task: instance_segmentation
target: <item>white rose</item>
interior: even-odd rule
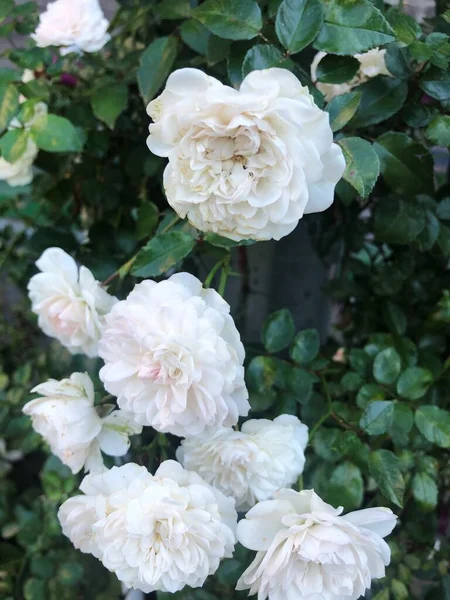
[[[274,494],[274,499],[260,502],[246,514],[246,518],[239,522],[237,532],[238,540],[246,547],[257,552],[255,559],[238,581],[236,590],[250,589],[250,594],[258,593],[258,600],[284,600],[288,598],[308,600],[357,600],[371,586],[371,579],[383,577],[390,560],[390,548],[382,538],[390,534],[396,524],[396,516],[388,508],[371,508],[353,512],[342,517],[342,507],[337,509],[325,503],[311,490],[296,492],[292,490],[281,490]]]
[[[95,52],[101,49],[109,40],[110,36],[107,32],[109,24],[103,13],[98,0],[58,0],[48,3],[46,11],[40,15],[40,21],[35,33],[31,36],[39,47],[55,46],[64,47],[60,51],[62,55],[72,52]]]
[[[0,158],[0,180],[4,180],[12,187],[20,186],[29,184],[33,179],[33,163],[38,153],[38,149],[35,143],[30,138],[28,140],[25,152],[13,163],[7,162],[4,158]]]
[[[0,158],[0,180],[4,180],[13,187],[30,184],[33,179],[33,164],[38,152],[38,147],[31,138],[28,138],[26,147],[24,152],[17,160],[12,163],[8,162],[4,158]],[[14,117],[8,125],[8,130],[19,128],[30,129],[35,120],[41,116],[47,114],[47,104],[40,102],[35,104],[30,116],[26,122],[22,124],[17,117]],[[34,78],[34,72],[25,68],[22,78],[22,82],[26,83]],[[27,100],[24,96],[20,95],[19,100],[21,104]]]
[[[194,226],[203,231],[211,231],[234,240],[251,238],[257,240],[279,239],[292,231],[304,214],[323,211],[333,203],[334,188],[345,170],[345,161],[340,148],[334,144],[328,115],[317,107],[308,91],[293,74],[283,69],[273,68],[250,73],[243,81],[239,91],[223,85],[217,80],[196,69],[181,69],[171,74],[161,95],[148,105],[147,111],[153,120],[147,142],[151,151],[160,156],[169,157],[169,162],[164,173],[164,185],[168,202],[181,217],[187,217]]]
[[[381,75],[385,75],[389,76],[391,75],[387,69],[385,60],[386,50],[384,49],[375,48],[362,54],[356,54],[355,57],[360,63],[359,75],[363,78],[372,78]]]
[[[177,592],[185,586],[200,587],[208,576],[216,571],[222,558],[231,557],[234,549],[237,514],[234,508],[234,500],[226,497],[203,481],[197,474],[186,471],[177,462],[168,460],[162,463],[153,477],[144,467],[130,463],[101,474],[86,476],[80,487],[86,496],[70,498],[61,506],[58,515],[64,534],[69,537],[76,548],[93,554],[127,586],[139,589],[147,593],[154,591]]]
[[[305,460],[304,452],[308,439],[308,429],[296,416],[282,415],[271,421],[266,419],[250,420],[243,424],[239,433],[231,428],[220,428],[213,432],[185,439],[177,451],[177,458],[187,469],[195,471],[209,483],[227,495],[235,498],[238,510],[246,510],[251,507],[259,500],[267,499],[278,489],[292,485],[303,471]]]
[[[38,315],[38,324],[45,334],[56,339],[72,353],[84,353],[90,357],[98,356],[98,341],[100,337],[100,331],[105,316],[118,299],[109,295],[86,267],[81,266],[79,270],[74,259],[60,248],[48,248],[35,263],[41,272],[33,276],[28,283],[28,290],[33,312]]]
[[[310,68],[312,81],[315,83],[316,87],[324,96],[326,101],[329,102],[335,97],[350,92],[353,88],[378,75],[391,75],[387,69],[385,61],[386,49],[375,48],[365,53],[357,54],[353,57],[359,61],[360,65],[358,72],[350,81],[339,84],[328,84],[317,81],[317,68],[322,59],[327,56],[327,52],[319,52],[315,55]]]
[[[117,396],[119,406],[132,414],[139,424],[152,426],[159,431],[185,436],[201,433],[205,428],[233,425],[238,421],[239,415],[246,416],[250,407],[247,400],[248,396],[244,381],[244,349],[233,320],[229,313],[230,307],[214,289],[203,289],[198,278],[186,273],[179,273],[160,283],[148,280],[137,285],[125,301],[118,302],[107,316],[99,347],[99,353],[106,363],[99,374],[108,392]]]
[[[31,392],[43,396],[27,403],[22,409],[25,414],[31,416],[33,427],[49,444],[52,452],[75,473],[79,472],[84,466],[86,470],[98,471],[104,469],[100,450],[111,456],[121,456],[127,453],[130,444],[128,435],[142,432],[142,427],[137,425],[121,411],[114,411],[104,418],[100,417],[94,406],[94,388],[90,377],[84,373],[73,373],[70,378],[59,381],[51,379],[33,388]]]

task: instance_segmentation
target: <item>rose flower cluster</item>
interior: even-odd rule
[[[58,510],[61,527],[77,549],[95,556],[128,587],[149,591],[179,592],[184,586],[199,587],[233,551],[238,541],[257,555],[238,581],[237,589],[247,589],[259,599],[356,600],[370,587],[372,578],[382,577],[391,557],[384,538],[395,528],[396,517],[388,508],[372,508],[347,514],[323,502],[312,489],[298,492],[291,488],[304,470],[308,428],[294,415],[280,415],[273,420],[252,419],[237,423],[251,411],[244,376],[244,348],[226,300],[189,273],[176,273],[164,281],[141,280],[124,301],[111,296],[90,271],[59,248],[48,248],[36,263],[39,271],[29,282],[29,298],[41,329],[71,351],[104,360],[99,375],[106,391],[116,398],[117,406],[96,402],[94,384],[86,373],[74,373],[62,381],[50,380],[31,390],[38,395],[22,408],[53,451],[73,472],[88,471],[79,488],[82,493],[66,500]],[[251,72],[237,91],[195,69],[182,69],[170,75],[164,92],[147,106],[152,121],[147,145],[155,154],[169,158],[163,179],[168,202],[180,216],[202,231],[214,232],[232,239],[277,240],[293,231],[302,215],[327,209],[333,201],[334,189],[346,166],[340,147],[334,143],[327,113],[317,107],[308,91],[293,74],[280,68]],[[60,45],[66,51],[94,51],[107,41],[105,24],[97,3],[56,0],[42,17],[34,38],[39,45]],[[140,434],[144,426],[182,438],[174,460],[163,461],[153,475],[145,467],[126,461],[131,436]],[[103,454],[125,459],[108,470],[103,463]],[[248,513],[238,522],[238,511]],[[84,28],[85,19],[96,26]],[[85,16],[90,9],[94,19]]]

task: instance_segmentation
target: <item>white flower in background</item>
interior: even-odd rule
[[[327,102],[331,101],[334,97],[350,92],[353,88],[378,75],[391,75],[387,69],[385,61],[386,49],[375,48],[365,53],[357,54],[354,56],[360,63],[359,71],[350,81],[338,84],[334,84],[324,83],[317,81],[317,69],[320,62],[328,54],[325,52],[319,52],[315,55],[310,68],[312,81],[315,83],[316,87],[324,96]]]
[[[249,73],[237,91],[198,70],[186,68],[171,73],[162,94],[148,105],[147,111],[153,121],[147,143],[152,153],[170,159],[163,176],[168,202],[181,217],[186,217],[199,230],[210,231],[234,240],[251,238],[257,240],[279,239],[292,231],[304,214],[323,211],[332,204],[335,186],[343,174],[345,162],[341,149],[334,143],[328,115],[317,107],[308,91],[293,74],[283,69],[275,68]]]
[[[38,147],[31,138],[28,138],[25,150],[21,156],[11,164],[2,157],[0,159],[0,180],[4,180],[12,187],[27,185],[33,180],[33,164],[38,152]],[[24,127],[25,129],[29,129],[35,120],[39,117],[47,114],[47,105],[42,102],[38,102],[34,106],[29,119],[23,125],[15,116],[8,125],[8,130]],[[22,82],[25,83],[34,79],[34,71],[25,68],[22,78]],[[27,99],[22,95],[18,98],[21,103],[25,102]]]
[[[155,590],[175,593],[185,586],[200,587],[208,576],[215,572],[223,558],[232,556],[235,542],[236,514],[233,500],[207,484],[197,474],[185,470],[177,462],[169,460],[162,463],[153,477],[144,467],[129,463],[100,474],[86,476],[80,487],[86,496],[76,496],[65,501],[59,510],[58,517],[65,535],[69,537],[76,548],[93,554],[128,587],[136,588],[148,593]]]
[[[383,538],[390,534],[396,524],[396,517],[389,508],[371,508],[342,515],[342,508],[335,509],[321,500],[313,490],[298,492],[291,490],[281,490],[274,494],[274,499],[260,502],[246,514],[246,518],[239,522],[237,531],[238,539],[246,548],[258,551],[255,559],[238,581],[237,590],[249,589],[251,594],[258,593],[258,600],[284,600],[288,599],[319,600],[355,600],[361,597],[371,585],[371,579],[385,577],[385,567],[390,563],[390,550]]]
[[[110,36],[107,32],[109,24],[103,13],[98,0],[58,0],[48,3],[46,11],[40,15],[40,21],[35,33],[31,36],[35,41],[38,47],[56,46],[61,47],[60,54],[64,55],[72,52],[95,52],[101,49],[109,40]]]
[[[251,507],[259,500],[263,500],[271,496],[276,490],[292,485],[303,471],[305,460],[304,452],[308,439],[308,429],[297,417],[290,415],[280,415],[272,421],[265,419],[258,419],[246,421],[239,432],[229,428],[220,428],[210,433],[185,439],[177,451],[177,458],[187,469],[195,471],[209,483],[227,495],[235,498],[238,510],[246,510]]]
[[[244,349],[233,320],[229,313],[230,307],[214,289],[204,289],[197,278],[187,273],[179,273],[160,283],[148,280],[136,285],[125,301],[118,302],[107,316],[99,347],[99,353],[106,363],[99,374],[108,392],[117,396],[119,406],[131,414],[139,424],[152,426],[159,431],[172,433],[183,437],[200,433],[207,427],[230,426],[238,422],[239,415],[246,416],[250,407],[247,400],[248,396],[244,381]]]
[[[98,471],[104,468],[100,450],[111,456],[123,456],[127,451],[130,444],[128,436],[142,431],[142,427],[137,425],[120,410],[114,411],[104,418],[100,417],[94,406],[94,388],[90,377],[84,373],[73,373],[70,378],[59,381],[51,379],[33,388],[30,392],[39,394],[41,397],[27,403],[23,408],[23,412],[32,418],[33,428],[46,440],[54,454],[75,473],[79,472],[84,466],[86,470]]]
[[[15,162],[11,163],[7,161],[2,157],[0,159],[0,180],[6,181],[12,187],[27,185],[33,180],[33,163],[38,153],[38,149],[35,143],[30,139],[28,139],[25,151]]]
[[[362,78],[373,78],[380,75],[391,76],[387,69],[385,60],[386,50],[384,49],[375,48],[362,54],[356,54],[355,57],[360,63],[359,76]]]
[[[33,312],[38,315],[38,324],[45,334],[56,339],[72,353],[84,353],[90,357],[98,356],[98,343],[100,336],[100,330],[105,316],[118,299],[109,295],[86,267],[82,266],[78,269],[77,265],[73,258],[60,248],[47,248],[35,263],[41,272],[33,276],[28,283],[28,290]]]

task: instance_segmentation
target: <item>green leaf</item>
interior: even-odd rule
[[[136,227],[137,239],[140,240],[150,236],[153,232],[158,221],[159,211],[155,204],[147,202],[138,207],[136,214]]]
[[[356,402],[359,407],[364,409],[370,402],[378,400],[384,400],[386,394],[385,390],[376,384],[369,383],[362,386],[359,391],[357,395]]]
[[[348,82],[353,79],[360,69],[360,63],[356,58],[352,57],[340,56],[328,54],[318,62],[316,73],[316,77],[319,82],[330,84],[339,84]]]
[[[48,598],[46,582],[40,580],[36,578],[29,578],[25,583],[23,589],[23,595],[26,600],[45,600]]]
[[[209,38],[207,42],[207,50],[206,54],[208,67],[214,65],[226,59],[227,59],[230,49],[231,45],[231,41],[220,38],[212,34],[209,34]]]
[[[298,53],[312,42],[316,37],[323,24],[323,10],[321,0],[283,0],[278,10],[275,23],[275,27],[277,36],[282,45],[292,54]]]
[[[227,61],[227,71],[229,80],[233,87],[238,88],[242,82],[243,78],[242,68],[243,62],[248,51],[249,51],[253,43],[246,41],[232,43]]]
[[[401,336],[405,333],[407,326],[407,317],[403,310],[397,305],[390,301],[387,301],[383,304],[382,311],[383,318],[390,331],[400,336]]]
[[[332,54],[353,55],[364,52],[380,45],[394,41],[394,32],[379,10],[368,0],[329,0],[325,4],[325,22],[318,36],[314,45],[318,49]]]
[[[195,240],[190,234],[180,231],[169,231],[153,238],[141,249],[131,270],[132,274],[139,277],[154,277],[162,274],[175,265],[181,260],[190,254],[196,244]]]
[[[250,390],[263,394],[264,394],[272,389],[277,379],[277,364],[275,360],[270,357],[262,356],[258,356],[252,359],[246,370],[246,380]]]
[[[15,85],[4,83],[0,85],[0,133],[5,129],[12,119],[17,113],[19,109],[19,93]]]
[[[161,0],[163,1],[153,7],[153,9],[160,19],[165,20],[175,20],[184,19],[189,17],[191,13],[191,6],[189,0]]]
[[[349,361],[352,368],[360,374],[361,376],[366,377],[370,371],[370,368],[372,360],[370,356],[363,350],[358,348],[352,348],[348,354]]]
[[[256,37],[259,33],[262,27],[262,20],[261,11],[257,3],[253,0],[207,0],[191,12],[192,16],[197,19],[214,34],[225,39],[238,40],[247,40]]]
[[[0,139],[0,149],[2,157],[9,163],[13,163],[21,157],[26,150],[29,138],[29,132],[23,129],[13,129],[6,132]]]
[[[350,462],[346,461],[338,466],[333,472],[329,481],[329,485],[327,489],[327,501],[334,506],[343,506],[346,511],[350,511],[358,509],[362,505],[364,487],[362,475],[360,469]]]
[[[438,238],[440,230],[440,223],[438,219],[435,215],[431,210],[425,209],[424,213],[425,221],[425,226],[416,240],[418,244],[420,250],[423,252],[427,251],[433,247]]]
[[[2,21],[13,11],[14,7],[14,0],[1,0],[0,3],[0,21]]]
[[[403,507],[403,498],[405,489],[405,485],[398,458],[389,450],[380,449],[372,453],[369,458],[369,467],[371,475],[374,479],[383,495],[391,502],[400,507]]]
[[[392,348],[387,348],[377,354],[374,361],[373,370],[373,375],[377,382],[386,385],[392,384],[397,378],[400,373],[401,367],[401,359],[397,352]]]
[[[2,569],[7,569],[5,568],[10,567],[15,563],[17,563],[21,561],[23,557],[23,552],[16,545],[10,544],[6,542],[0,541],[0,565]]]
[[[402,200],[396,197],[387,197],[381,199],[378,203],[375,210],[375,233],[378,240],[393,244],[408,244],[416,239],[425,227],[425,213],[422,207],[416,203]]]
[[[346,162],[346,168],[343,176],[344,180],[353,186],[363,198],[367,197],[373,188],[378,177],[380,169],[378,157],[371,144],[367,141],[357,137],[350,137],[339,140],[339,145],[341,146]]]
[[[137,76],[139,89],[141,96],[146,104],[153,99],[163,84],[170,72],[178,52],[178,44],[177,39],[173,36],[162,37],[153,41],[141,55]]]
[[[410,432],[414,423],[414,418],[412,410],[405,403],[395,402],[394,407],[393,420],[389,430],[389,432],[395,444],[406,445],[408,440],[408,435]]]
[[[276,67],[291,70],[295,67],[294,66],[291,60],[286,58],[279,49],[274,46],[267,44],[255,45],[246,54],[242,67],[242,72],[244,76],[254,70],[261,70]]]
[[[320,341],[318,332],[314,329],[308,329],[298,333],[295,338],[290,349],[290,357],[297,363],[302,364],[306,364],[312,361],[318,354],[320,346]]]
[[[404,398],[411,400],[416,400],[424,396],[433,381],[433,376],[431,372],[426,369],[418,367],[409,367],[400,376],[397,383],[397,393]]]
[[[286,386],[297,402],[304,405],[308,403],[311,397],[313,390],[314,376],[304,369],[290,364],[285,371],[285,382]]]
[[[414,18],[395,8],[393,8],[388,11],[386,17],[388,21],[395,33],[397,40],[402,43],[408,45],[412,43],[422,35],[422,31],[420,26]]]
[[[361,100],[355,116],[352,120],[351,125],[357,128],[365,127],[377,124],[389,118],[399,111],[403,105],[407,97],[408,91],[408,86],[405,81],[386,76],[378,76],[359,86],[358,89],[362,94]]]
[[[75,562],[67,562],[62,564],[58,570],[57,577],[60,582],[65,586],[74,586],[79,582],[83,575],[84,570],[82,564]]]
[[[431,97],[441,101],[446,101],[450,100],[450,72],[434,67],[427,71],[420,82],[421,89]]]
[[[91,98],[91,103],[93,111],[97,118],[106,124],[112,130],[118,117],[128,104],[128,86],[125,84],[116,84],[102,87],[96,89]]]
[[[394,409],[394,403],[391,401],[374,401],[367,406],[360,420],[359,426],[366,431],[369,435],[379,435],[387,432],[393,421]]]
[[[429,441],[443,448],[450,448],[450,412],[446,410],[441,409],[436,406],[422,406],[415,412],[415,424],[424,437]]]
[[[450,220],[450,197],[444,197],[439,203],[436,210],[437,214],[438,217],[443,220]]]
[[[401,132],[387,132],[378,138],[374,143],[374,148],[379,156],[382,175],[392,190],[400,194],[411,194],[416,195],[422,192],[433,190],[433,159],[424,146]]]
[[[208,50],[208,43],[212,34],[198,21],[194,19],[189,19],[182,23],[180,30],[180,34],[181,38],[185,44],[197,53],[205,56]]]
[[[295,333],[295,325],[290,311],[286,309],[282,309],[270,315],[266,320],[263,326],[262,335],[264,346],[269,353],[275,353],[280,351],[289,346]]]
[[[52,114],[40,116],[32,125],[31,130],[31,135],[37,146],[41,149],[50,152],[77,152],[81,151],[83,145],[80,135],[78,131],[69,120]]]
[[[432,510],[437,506],[438,494],[438,489],[435,481],[430,476],[425,473],[416,473],[413,478],[412,483],[412,490],[414,498],[421,506],[424,510],[428,511]]]
[[[361,97],[361,92],[350,92],[335,97],[328,103],[325,109],[329,114],[331,128],[333,132],[340,130],[350,121],[357,111]]]
[[[450,146],[450,115],[440,115],[433,118],[427,127],[426,134],[429,140],[433,143],[440,146]]]

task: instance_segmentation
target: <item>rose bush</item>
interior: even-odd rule
[[[116,8],[93,0],[58,0],[39,10],[34,2],[0,1],[0,36],[7,45],[0,74],[0,296],[3,308],[0,329],[0,597],[6,600],[237,600],[252,596],[270,600],[357,600],[446,600],[450,593],[448,497],[450,432],[449,377],[450,276],[449,102],[450,16],[443,0],[412,15],[414,4],[363,0],[121,0]]]

